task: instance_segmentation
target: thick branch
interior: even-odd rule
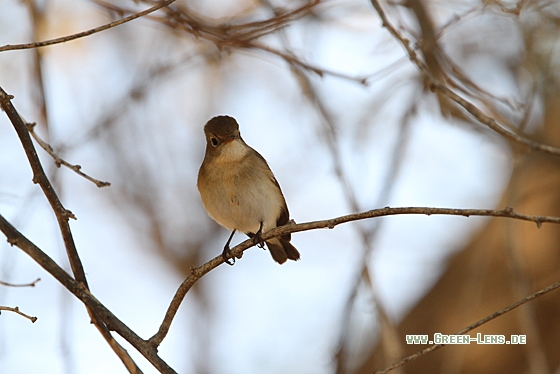
[[[515,212],[512,208],[508,207],[502,210],[478,209],[433,208],[425,207],[402,207],[396,208],[386,207],[360,213],[352,214],[326,220],[298,224],[292,223],[270,230],[262,235],[263,241],[290,233],[326,228],[332,229],[339,224],[371,218],[398,215],[448,215],[468,217],[473,216],[504,217],[533,222],[540,228],[543,222],[560,224],[560,217],[539,216],[520,214]],[[201,266],[191,270],[191,275],[181,284],[172,300],[161,325],[157,333],[149,339],[150,343],[157,347],[161,343],[167,334],[178,309],[187,293],[200,278],[224,262],[223,256],[219,255]],[[248,239],[233,248],[230,253],[230,258],[241,256],[245,250],[257,244],[253,239]]]
[[[166,0],[159,4],[140,12],[131,15],[121,19],[95,28],[78,33],[45,41],[21,44],[7,45],[0,47],[0,52],[11,50],[16,50],[29,49],[43,47],[66,42],[91,35],[120,25],[141,17],[167,6],[176,0]]]
[[[83,284],[75,280],[54,261],[46,254],[16,229],[0,214],[0,231],[2,231],[10,244],[19,247],[81,301],[99,318],[106,324],[109,329],[115,331],[131,344],[137,350],[155,367],[162,373],[175,373],[175,371],[162,360],[157,354],[157,350],[150,344],[141,338],[120,320],[98,300],[97,300]]]

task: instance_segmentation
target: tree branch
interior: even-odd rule
[[[473,216],[500,217],[509,218],[533,222],[540,228],[544,222],[560,224],[560,217],[539,216],[516,213],[510,206],[502,210],[477,209],[432,208],[426,207],[401,207],[395,208],[387,207],[363,212],[347,215],[331,219],[297,224],[291,222],[283,226],[272,229],[262,235],[263,241],[291,233],[326,228],[332,229],[338,225],[349,222],[372,218],[399,215],[447,215],[468,217]],[[157,333],[149,339],[150,343],[157,347],[163,340],[167,334],[178,309],[187,293],[200,278],[224,262],[224,258],[221,254],[202,265],[191,270],[191,275],[185,279],[176,292],[173,298]],[[227,258],[240,257],[245,250],[257,244],[254,239],[248,239],[233,248]]]
[[[27,43],[23,44],[7,45],[0,47],[0,52],[11,50],[16,50],[29,49],[43,47],[66,42],[91,35],[120,25],[141,17],[167,6],[174,2],[176,0],[166,0],[161,3],[145,10],[131,15],[121,19],[95,28],[78,33],[66,36],[39,42]]]
[[[57,167],[60,167],[61,165],[65,166],[79,175],[95,184],[99,188],[110,186],[110,183],[105,181],[101,181],[88,175],[81,171],[81,166],[71,164],[60,157],[55,153],[51,145],[44,141],[34,130],[36,123],[27,123],[27,128],[31,135],[44,151],[48,153],[54,160]]]
[[[17,306],[13,308],[10,307],[0,306],[0,311],[4,310],[6,311],[10,311],[20,315],[28,319],[33,323],[37,320],[37,317],[33,317],[21,312]]]
[[[42,279],[38,278],[37,279],[30,283],[22,284],[15,284],[7,282],[0,281],[0,285],[11,287],[35,287],[36,283],[37,283]]]

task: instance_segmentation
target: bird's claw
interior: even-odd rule
[[[254,235],[253,239],[258,247],[262,249],[264,249],[264,242],[262,239],[262,234],[263,222],[261,221],[259,229],[255,235]]]
[[[222,254],[222,258],[223,258],[225,263],[231,266],[233,266],[235,262],[235,257],[230,257],[231,255],[231,251],[229,247],[227,246],[225,246],[223,251]],[[230,261],[231,258],[231,263]]]

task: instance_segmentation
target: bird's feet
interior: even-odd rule
[[[231,254],[231,250],[229,246],[230,245],[225,245],[222,254],[222,258],[223,258],[225,263],[231,266],[233,266],[235,262],[235,257]],[[231,258],[231,263],[230,261]]]
[[[247,234],[249,237],[253,239],[253,241],[259,248],[264,249],[264,243],[265,243],[262,239],[262,233],[263,223],[261,220],[259,229],[256,234],[250,233]]]

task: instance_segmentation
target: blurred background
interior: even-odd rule
[[[59,169],[46,151],[37,151],[65,207],[77,216],[70,224],[93,294],[140,336],[147,339],[156,332],[175,291],[191,269],[220,254],[229,234],[206,215],[196,189],[196,176],[204,154],[203,125],[214,115],[227,114],[237,118],[243,138],[267,159],[282,188],[293,219],[299,224],[387,206],[415,206],[501,209],[509,205],[520,213],[560,216],[560,159],[505,141],[443,95],[432,92],[399,43],[383,27],[379,16],[369,1],[224,1],[178,0],[169,7],[123,25],[81,39],[44,48],[0,52],[0,86],[14,97],[13,103],[26,122],[37,122],[36,133],[53,147],[55,153],[111,187],[100,188],[64,167]],[[315,230],[294,234],[291,241],[301,252],[301,261],[277,265],[266,251],[253,247],[232,267],[222,265],[202,278],[188,294],[158,352],[179,373],[370,373],[425,347],[405,344],[405,334],[450,334],[560,279],[560,227],[511,220],[436,216],[394,216],[344,224],[332,230]],[[407,38],[435,77],[512,132],[542,143],[560,146],[560,44],[560,5],[553,1],[406,0],[401,2],[380,2],[391,23]],[[0,316],[0,373],[124,373],[126,369],[91,323],[85,307],[20,250],[3,242],[0,246],[0,282],[24,283],[42,278],[35,288],[0,287],[0,303],[38,317],[36,324],[7,311]],[[559,365],[560,295],[554,291],[470,333],[527,335],[527,345],[485,345],[447,346],[402,367],[394,372],[471,373],[555,373]],[[46,40],[87,30],[152,6],[155,1],[51,0],[3,0],[0,15],[0,46]],[[6,115],[0,115],[0,213],[65,269],[70,269],[54,214],[33,178],[21,145]],[[146,374],[157,371],[122,339],[118,338]],[[246,239],[237,233],[233,244]]]

